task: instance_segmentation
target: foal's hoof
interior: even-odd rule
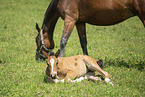
[[[113,84],[110,80],[109,78],[105,78],[104,82],[105,81],[107,83],[111,84],[113,87]]]

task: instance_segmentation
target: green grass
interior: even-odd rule
[[[127,97],[137,96],[144,97],[145,95],[145,40],[145,30],[140,20],[136,17],[127,20],[122,23],[112,26],[107,27],[87,25],[87,31],[88,47],[89,55],[97,60],[99,58],[104,60],[105,66],[104,70],[111,74],[114,85],[113,87],[103,82],[95,81],[97,82],[88,81],[86,80],[79,83],[59,83],[55,84],[47,83],[43,80],[46,78],[45,71],[46,62],[35,62],[35,48],[36,50],[35,38],[37,34],[35,27],[36,22],[41,26],[43,20],[44,14],[49,3],[50,2],[47,0],[0,0],[0,13],[1,11],[0,18],[0,97],[7,96],[25,96],[30,97],[37,96],[52,97],[65,96],[63,97],[70,96],[74,97],[78,96],[82,97],[87,96],[123,96],[129,96]],[[65,56],[70,56],[77,55],[82,53],[77,32],[75,27],[72,33],[67,44],[66,49]],[[59,45],[62,33],[63,27],[63,20],[59,19],[54,33],[55,47],[54,51],[58,51],[56,50],[59,49]]]

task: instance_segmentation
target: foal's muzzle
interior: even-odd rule
[[[56,79],[56,73],[55,75],[51,75],[51,77],[52,79]]]

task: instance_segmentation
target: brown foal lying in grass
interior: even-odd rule
[[[110,81],[111,76],[106,72],[101,69],[94,59],[86,55],[80,55],[69,57],[58,57],[60,52],[61,51],[57,51],[53,56],[49,56],[47,60],[46,73],[55,83],[60,82],[65,82],[63,81],[72,82],[80,82],[82,80],[86,79],[95,80],[93,81],[97,80],[101,80],[103,79],[104,81],[113,85]],[[97,72],[101,75],[102,79],[100,77],[96,77],[95,75],[95,71],[99,71]]]

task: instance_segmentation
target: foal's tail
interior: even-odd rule
[[[102,59],[99,59],[99,61],[97,61],[97,63],[101,68],[102,69],[103,69],[105,65],[104,64]]]

